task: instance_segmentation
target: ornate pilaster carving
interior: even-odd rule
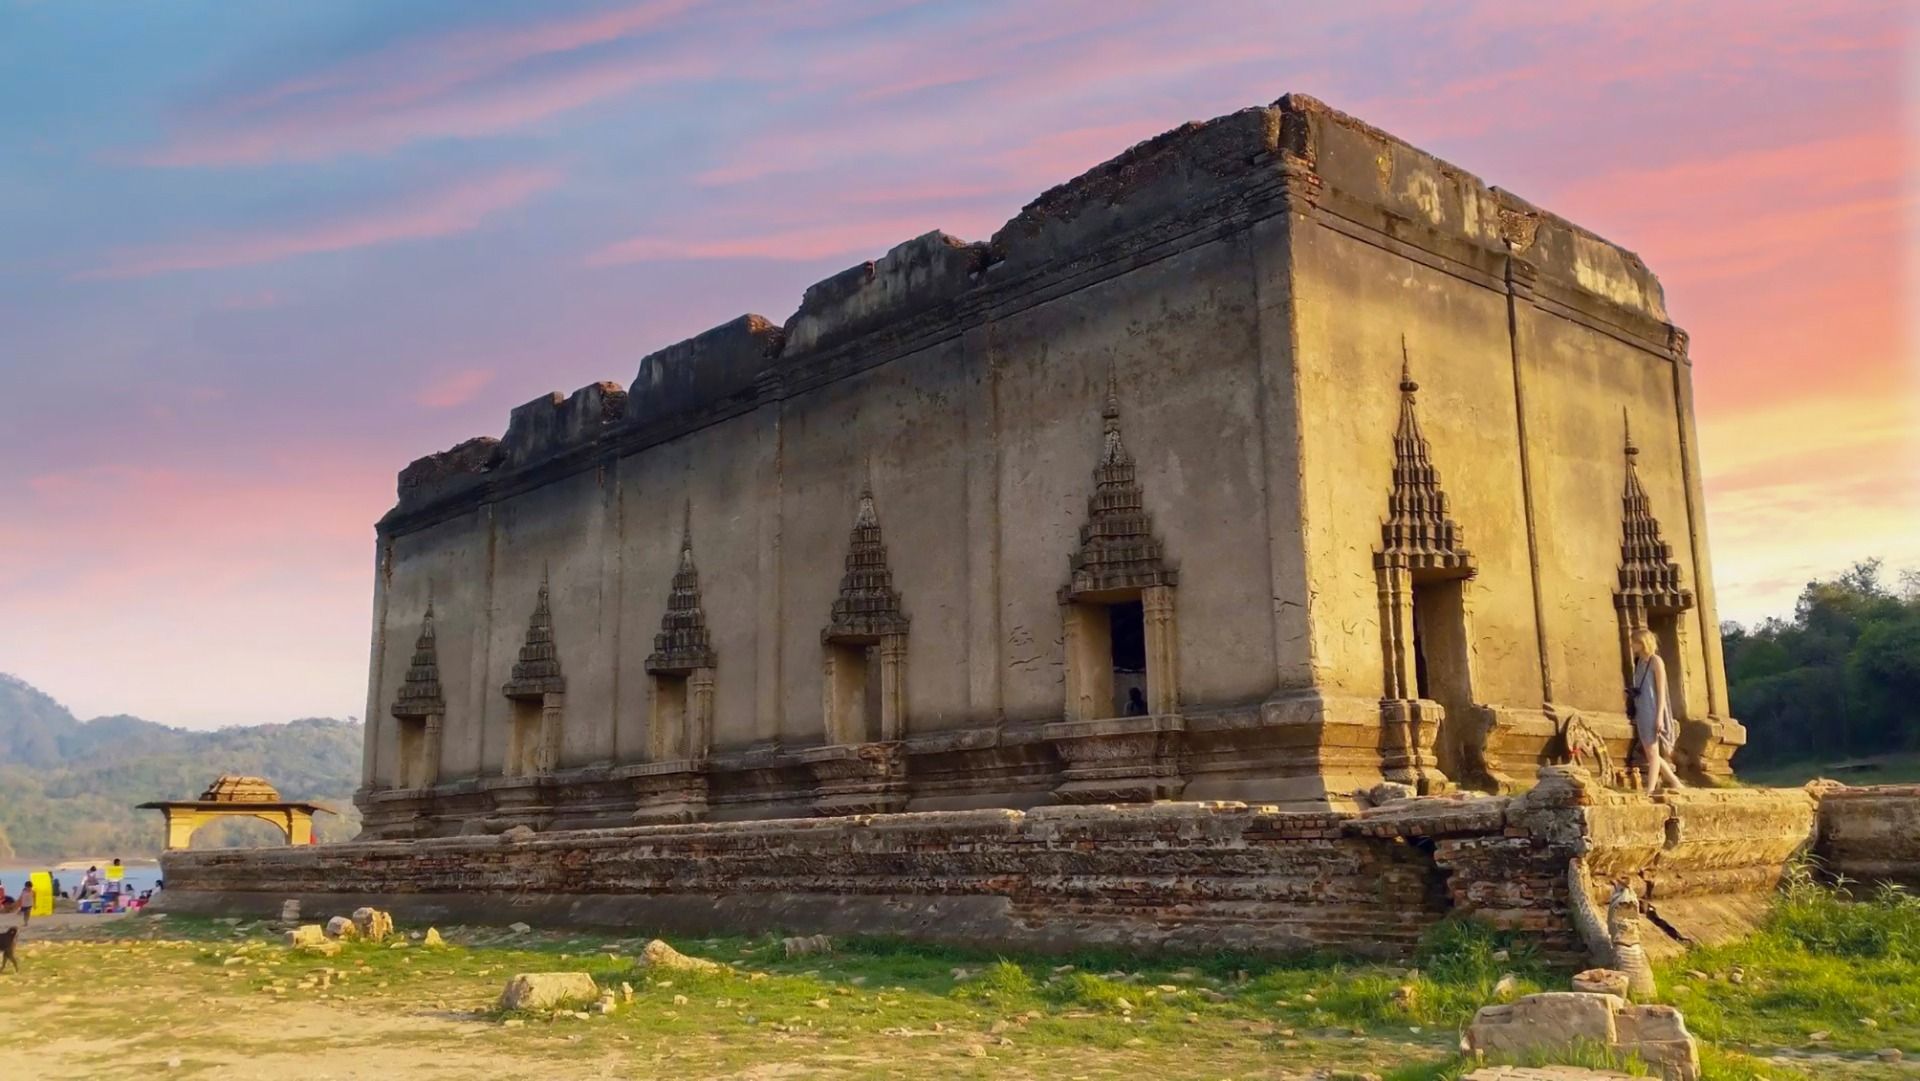
[[[704,820],[708,814],[709,770],[708,761],[679,759],[644,763],[615,770],[615,776],[626,779],[635,799],[630,821],[636,825],[678,824]]]
[[[1181,769],[1181,736],[1185,726],[1179,716],[1157,715],[1070,721],[1047,725],[1043,732],[1063,764],[1062,781],[1053,789],[1053,798],[1060,803],[1083,804],[1146,802],[1177,799],[1187,783]]]
[[[905,810],[908,801],[907,759],[903,746],[897,742],[831,744],[798,752],[798,758],[813,775],[815,785],[814,812],[824,816],[889,813]]]
[[[1177,680],[1178,666],[1174,597],[1174,588],[1166,585],[1156,585],[1142,591],[1143,621],[1148,677],[1147,684],[1148,712],[1157,715],[1175,714],[1179,711]]]
[[[905,686],[907,651],[907,640],[904,632],[884,635],[875,648],[879,666],[881,716],[880,714],[880,740],[885,741],[897,741],[903,737],[902,727],[905,714]]]

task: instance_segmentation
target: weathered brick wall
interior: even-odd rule
[[[533,835],[374,842],[270,850],[177,852],[165,856],[169,911],[268,911],[286,897],[311,898],[314,913],[375,900],[410,918],[546,919],[703,932],[781,929],[907,935],[931,940],[1058,950],[1102,943],[1138,948],[1235,949],[1273,952],[1328,946],[1400,955],[1447,909],[1437,869],[1422,850],[1397,839],[1354,835],[1337,814],[1287,813],[1235,804],[1184,803],[1120,807],[1060,807],[1025,812],[996,810],[569,831]]]
[[[1652,949],[1730,938],[1753,925],[1789,862],[1813,837],[1814,797],[1804,789],[1680,791],[1656,801],[1599,787],[1578,770],[1547,766],[1538,785],[1523,795],[1408,799],[1357,813],[1286,812],[1232,802],[964,811],[558,831],[256,850],[174,852],[164,858],[169,911],[271,913],[285,897],[302,897],[316,914],[376,903],[410,920],[537,921],[689,932],[788,930],[897,935],[951,943],[1056,950],[1102,945],[1147,949],[1289,951],[1320,947],[1403,956],[1432,923],[1454,911],[1535,936],[1547,955],[1578,962],[1586,950],[1570,914],[1572,860],[1582,860],[1590,897],[1603,906],[1614,881],[1627,881],[1646,902],[1652,926],[1668,936]],[[1871,832],[1845,811],[1829,838],[1890,848],[1883,811]],[[1899,807],[1920,809],[1920,789],[1909,789]],[[1868,808],[1864,795],[1844,806]]]
[[[1869,884],[1889,882],[1920,890],[1920,785],[1896,785],[1853,788],[1839,785],[1819,786],[1819,826],[1816,852],[1826,873]]]

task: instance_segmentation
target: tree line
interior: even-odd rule
[[[1736,761],[1736,767],[1920,750],[1920,572],[1908,570],[1889,583],[1881,559],[1863,560],[1830,580],[1811,581],[1800,594],[1792,618],[1770,618],[1752,628],[1726,622],[1721,629],[1733,715],[1746,725],[1750,741]]]

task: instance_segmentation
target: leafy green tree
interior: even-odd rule
[[[1792,620],[1770,619],[1751,629],[1728,623],[1722,631],[1733,712],[1749,726],[1749,743],[1741,761],[1764,763],[1803,758],[1828,758],[1920,747],[1920,572],[1903,571],[1898,589],[1887,586],[1880,559],[1863,560],[1830,580],[1810,582],[1799,596]]]

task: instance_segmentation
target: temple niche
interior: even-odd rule
[[[839,594],[833,602],[829,622],[821,634],[824,732],[830,745],[899,741],[905,726],[904,673],[909,619],[901,610],[901,596],[894,587],[870,481],[860,492],[845,559]]]
[[[1725,782],[1745,732],[1726,712],[1685,334],[1669,321],[1659,280],[1634,253],[1318,101],[1296,95],[1160,135],[1040,195],[986,240],[928,232],[809,287],[785,322],[749,314],[640,358],[634,383],[539,395],[513,411],[502,438],[477,437],[408,465],[381,523],[363,816],[368,837],[1073,804],[1232,799],[1304,810],[1349,810],[1391,789],[1507,791],[1528,785],[1574,733],[1586,757],[1624,764],[1631,732],[1620,694],[1627,634],[1644,625],[1659,637],[1683,721],[1680,763],[1694,783]]]
[[[435,637],[433,604],[429,601],[422,619],[411,662],[391,708],[391,713],[397,722],[398,748],[397,788],[430,788],[437,782],[446,710],[440,682]]]
[[[508,777],[538,777],[552,774],[557,768],[562,735],[566,686],[554,643],[549,583],[544,573],[520,652],[502,692],[510,704],[510,728],[503,774]]]
[[[654,652],[646,658],[645,669],[650,678],[649,756],[658,761],[705,759],[711,743],[716,656],[708,633],[693,552],[690,503],[685,512],[679,555],[660,629],[654,640]]]
[[[1682,616],[1695,606],[1693,593],[1683,585],[1681,568],[1674,559],[1672,546],[1663,539],[1659,520],[1652,514],[1651,499],[1640,479],[1637,461],[1640,452],[1633,440],[1630,421],[1623,421],[1624,457],[1620,559],[1615,597],[1623,685],[1631,682],[1633,666],[1630,637],[1642,628],[1654,632],[1670,686],[1685,688],[1689,650]],[[1684,725],[1688,717],[1687,695],[1678,691],[1670,696],[1675,718]]]
[[[1177,636],[1172,622],[1177,572],[1168,564],[1144,504],[1134,462],[1122,439],[1118,398],[1110,376],[1102,417],[1102,449],[1077,550],[1072,555],[1069,581],[1060,591],[1065,644],[1066,715],[1074,721],[1133,715],[1170,715],[1178,712]]]
[[[1384,778],[1430,795],[1450,787],[1448,773],[1479,786],[1498,789],[1501,780],[1485,761],[1483,727],[1491,723],[1475,703],[1471,589],[1478,569],[1460,526],[1454,521],[1417,414],[1417,391],[1403,341],[1399,417],[1393,439],[1394,457],[1388,515],[1381,524],[1381,544],[1374,552],[1384,673],[1382,703]]]

